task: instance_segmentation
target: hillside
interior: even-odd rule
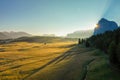
[[[60,42],[63,41],[61,42],[70,41],[77,41],[77,39],[67,38],[57,37],[53,37],[39,36],[35,36],[31,37],[24,37],[18,38],[13,40],[13,42],[35,42],[44,43],[42,42],[47,43],[56,42]]]
[[[0,33],[0,39],[6,39],[10,38],[10,37],[1,32]]]
[[[72,33],[67,34],[67,36],[65,37],[72,38],[87,38],[91,36],[92,36],[93,32],[93,30],[79,30],[81,31],[76,31]]]
[[[115,65],[113,66],[117,68],[120,70],[120,28],[117,29],[113,31],[108,31],[102,34],[96,35],[94,35],[86,40],[87,44],[88,42],[90,46],[93,47],[97,48],[105,52],[109,58],[109,62],[110,60],[111,65]]]
[[[0,40],[0,44],[8,43],[17,42],[29,42],[42,43],[47,43],[60,42],[72,41],[77,42],[78,39],[76,38],[67,38],[57,37],[53,37],[39,36],[34,36],[30,37],[22,37],[14,39],[12,39]]]
[[[0,37],[1,41],[3,39],[13,39],[26,36],[32,36],[32,35],[25,32],[16,32],[10,31],[12,32],[0,32]]]

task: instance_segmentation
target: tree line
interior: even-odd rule
[[[85,40],[80,41],[85,44],[86,47],[94,47],[103,51],[109,56],[109,60],[111,64],[115,65],[116,67],[120,69],[120,28],[117,29],[113,31],[106,31],[105,33],[91,36],[91,37]]]

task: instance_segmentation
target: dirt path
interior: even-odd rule
[[[82,80],[82,77],[86,75],[83,75],[84,69],[84,65],[86,69],[87,64],[85,63],[94,59],[94,57],[90,55],[92,54],[94,50],[93,49],[85,48],[81,46],[78,46],[78,45],[74,47],[70,50],[57,57],[41,67],[37,69],[32,73],[24,78],[23,80]]]
[[[81,76],[79,80],[86,80],[87,75],[89,66],[89,64],[95,60],[94,57],[93,59],[86,61],[84,65],[83,64],[83,68],[82,71],[83,69]]]

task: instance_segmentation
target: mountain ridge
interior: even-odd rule
[[[21,37],[28,36],[33,36],[31,34],[24,32],[16,32],[13,31],[9,32],[0,32],[0,39],[12,39]]]
[[[72,33],[67,34],[67,36],[65,37],[72,38],[87,38],[91,36],[92,36],[93,32],[93,30],[78,30],[80,31],[76,31]]]
[[[94,35],[101,34],[107,31],[112,31],[118,28],[119,27],[117,23],[114,21],[110,21],[104,18],[102,18],[98,21],[97,26],[94,30],[93,36]]]

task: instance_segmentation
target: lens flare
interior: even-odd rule
[[[95,24],[95,28],[99,28],[99,25],[97,24]]]

